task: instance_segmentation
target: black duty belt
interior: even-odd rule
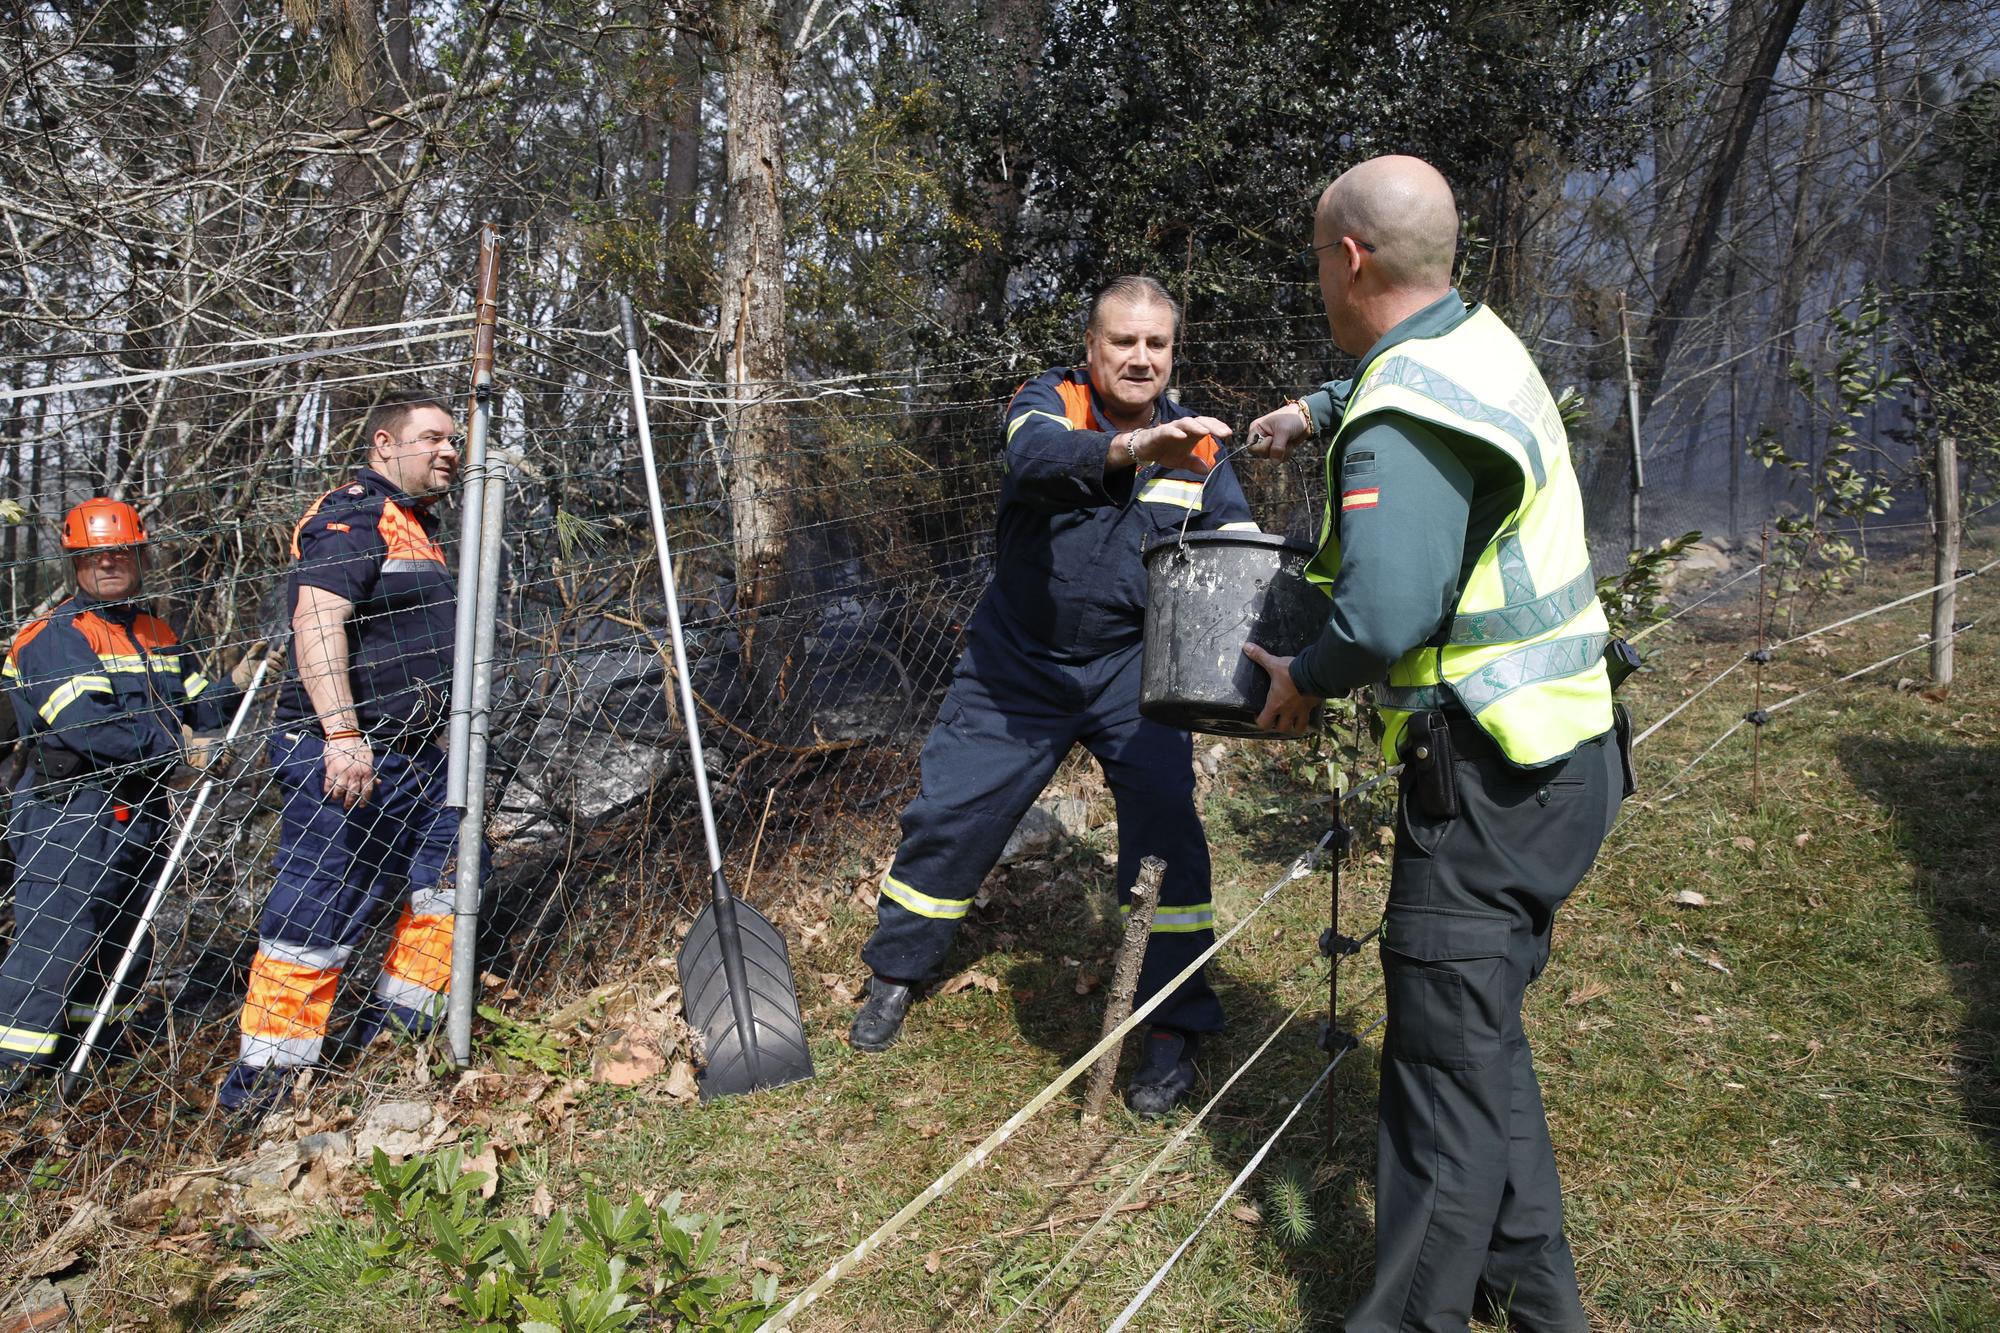
[[[116,802],[130,806],[143,806],[164,791],[163,782],[167,772],[152,770],[124,771],[84,770],[60,777],[45,772],[39,763],[31,762],[23,772],[23,785],[28,795],[36,799],[59,803],[65,801],[81,788],[92,788],[103,792]]]

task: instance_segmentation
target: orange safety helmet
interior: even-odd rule
[[[62,549],[69,551],[142,546],[148,539],[138,511],[128,503],[97,496],[82,502],[69,511],[64,520],[61,537]]]

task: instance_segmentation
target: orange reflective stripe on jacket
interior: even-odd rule
[[[1064,404],[1065,416],[1073,429],[1106,430],[1110,428],[1096,418],[1091,402],[1090,387],[1084,383],[1065,381],[1055,386]],[[1192,451],[1206,466],[1213,468],[1219,457],[1218,445],[1212,436],[1204,435]]]

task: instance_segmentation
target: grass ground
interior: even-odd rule
[[[1528,1016],[1567,1190],[1571,1234],[1594,1323],[1604,1330],[1988,1329],[2000,1327],[2000,903],[2000,681],[1992,653],[1994,620],[1965,635],[1947,698],[1896,686],[1923,671],[1923,654],[1780,712],[1754,752],[1748,727],[1702,762],[1678,795],[1666,784],[1750,706],[1751,674],[1741,671],[1641,748],[1641,791],[1558,924],[1554,962],[1530,995]],[[1080,973],[1106,974],[1116,931],[1102,829],[1053,860],[1003,873],[963,933],[952,967],[992,979],[922,1004],[893,1052],[862,1057],[842,1042],[870,913],[857,893],[894,830],[880,811],[827,888],[829,929],[796,958],[819,1077],[783,1090],[673,1110],[643,1090],[594,1089],[567,1124],[505,1169],[497,1207],[520,1212],[538,1190],[560,1201],[589,1187],[687,1194],[689,1206],[733,1217],[724,1252],[799,1290],[1093,1042],[1102,994],[1077,995]],[[1327,985],[1314,945],[1327,911],[1325,875],[1292,884],[1216,963],[1233,1030],[1204,1056],[1214,1086],[1292,1010],[1304,1010],[1186,1147],[1082,1258],[1022,1306],[1049,1269],[1176,1128],[1113,1115],[1096,1131],[1079,1128],[1076,1095],[1066,1096],[824,1298],[798,1326],[818,1330],[1102,1329],[1182,1238],[1325,1062],[1314,1043]],[[1273,1164],[1309,1190],[1311,1235],[1286,1237],[1264,1172],[1194,1246],[1132,1327],[1156,1330],[1328,1329],[1369,1278],[1374,1062],[1366,1044],[1274,1152]],[[1234,922],[1323,827],[1289,751],[1232,745],[1205,797],[1220,919]],[[281,1251],[245,1326],[409,1330],[452,1325],[435,1303],[360,1293],[348,1233],[329,1226]],[[1754,645],[1752,600],[1679,620],[1648,643],[1656,666],[1627,688],[1643,725]],[[1922,602],[1783,653],[1765,673],[1767,705],[1914,644],[1929,618]],[[1343,923],[1354,934],[1372,924],[1386,890],[1386,861],[1368,829],[1343,879]],[[1929,582],[1926,567],[1877,565],[1867,585],[1811,609],[1817,624]],[[1361,1024],[1380,1014],[1380,974],[1369,949],[1342,976],[1344,1007]],[[1997,604],[1980,581],[1961,596],[1962,619]]]

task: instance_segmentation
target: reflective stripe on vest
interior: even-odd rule
[[[1385,721],[1384,754],[1393,762],[1409,713],[1455,699],[1517,765],[1532,767],[1558,759],[1612,727],[1608,676],[1601,660],[1609,630],[1597,598],[1584,529],[1581,500],[1560,415],[1526,348],[1498,317],[1482,306],[1443,336],[1399,342],[1369,366],[1356,386],[1335,441],[1326,453],[1329,493],[1336,495],[1341,439],[1378,412],[1397,411],[1438,428],[1457,442],[1475,442],[1508,459],[1522,479],[1522,499],[1474,562],[1444,634],[1402,655],[1375,693]],[[1330,505],[1308,578],[1330,586],[1339,565],[1337,518]]]

